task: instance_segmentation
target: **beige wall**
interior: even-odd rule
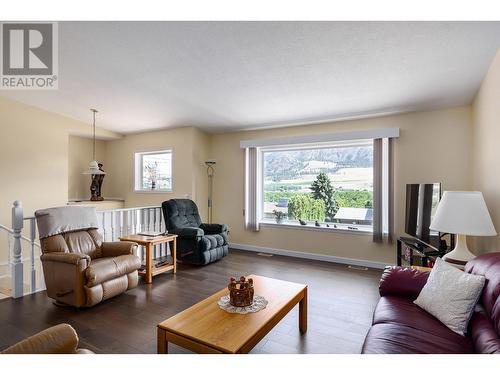
[[[243,221],[244,186],[244,153],[239,146],[240,140],[338,132],[388,127],[400,127],[401,135],[394,143],[395,193],[395,228],[398,235],[404,233],[404,214],[405,184],[417,182],[441,182],[444,189],[468,189],[471,183],[470,178],[471,169],[470,140],[472,130],[471,115],[471,108],[468,106],[428,112],[412,113],[387,117],[340,122],[336,123],[214,135],[212,139],[212,157],[217,159],[214,205],[214,221],[229,223],[231,230],[231,242],[240,244],[330,255],[346,258],[363,259],[376,262],[391,263],[395,261],[395,245],[378,245],[373,243],[370,236],[350,233],[337,233],[264,227],[257,233],[244,230]]]
[[[189,197],[197,203],[200,209],[200,213],[205,220],[206,216],[206,180],[203,176],[203,162],[208,157],[210,142],[207,134],[195,128],[187,127],[168,130],[126,135],[121,139],[107,143],[105,159],[111,172],[107,178],[107,188],[110,196],[125,198],[125,207],[131,207],[159,205],[164,201],[175,197],[180,198]],[[173,152],[173,191],[169,193],[147,192],[134,192],[134,153],[144,151],[166,150],[171,148]]]
[[[489,70],[473,103],[473,120],[474,124],[473,141],[473,188],[483,192],[488,207],[497,232],[500,232],[500,176],[499,172],[500,162],[500,54],[499,51],[491,65]],[[477,238],[475,242],[476,254],[494,251],[500,251],[500,236]]]
[[[92,156],[92,139],[83,137],[70,135],[68,145],[68,200],[85,200],[90,199],[91,194],[90,191],[91,176],[82,174],[83,171],[87,169]],[[96,159],[103,164],[103,169],[107,172],[106,149],[108,141],[100,140],[96,140]],[[108,185],[106,175],[103,182],[103,187],[102,196],[108,198],[110,197],[108,193]]]
[[[1,152],[0,163],[0,223],[10,226],[10,214],[13,200],[20,199],[23,203],[26,215],[32,215],[35,209],[66,204],[68,199],[69,139],[70,134],[90,132],[90,125],[63,116],[38,109],[0,96],[0,148]],[[116,138],[118,134],[97,128],[97,135],[101,137]]]
[[[0,223],[11,228],[11,210],[14,200],[22,200],[25,216],[31,216],[36,209],[67,204],[68,199],[69,149],[69,134],[83,134],[90,131],[90,125],[63,116],[41,110],[0,96]],[[5,233],[0,230],[0,268],[7,258]],[[110,138],[119,136],[115,133],[97,128],[98,136]],[[0,269],[0,274],[6,270]]]

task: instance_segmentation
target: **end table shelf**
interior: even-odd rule
[[[397,241],[397,265],[400,266],[404,263],[406,263],[410,266],[432,267],[436,258],[441,257],[446,253],[446,250],[438,250],[412,238],[400,237]]]
[[[176,271],[176,243],[177,235],[173,234],[169,234],[160,236],[147,236],[134,234],[121,237],[119,237],[119,241],[127,241],[134,242],[145,247],[146,251],[146,264],[144,270],[142,266],[138,273],[140,276],[144,277],[146,283],[152,283],[152,277],[165,272],[172,270],[175,275]],[[152,257],[152,247],[155,245],[159,245],[164,243],[171,243],[171,248],[172,262],[164,264],[158,267],[155,266],[155,261]],[[160,262],[164,262],[167,257],[163,257],[157,260],[156,265]]]

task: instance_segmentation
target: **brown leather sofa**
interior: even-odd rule
[[[104,242],[98,230],[97,216],[94,207],[72,207],[68,206],[35,211],[42,252],[41,258],[48,297],[55,299],[58,303],[79,307],[86,307],[91,306],[122,293],[138,284],[138,270],[141,265],[140,259],[133,253],[138,244],[131,242]]]
[[[78,346],[79,340],[76,331],[69,324],[60,324],[49,328],[34,335],[2,351],[1,354],[93,354],[92,351],[85,349],[79,349]]]

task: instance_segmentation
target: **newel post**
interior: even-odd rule
[[[13,254],[11,267],[12,277],[12,294],[13,298],[18,298],[23,296],[23,270],[22,255],[21,234],[23,227],[23,210],[21,201],[15,201],[12,210],[12,225],[14,241],[13,248]]]

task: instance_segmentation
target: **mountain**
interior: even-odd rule
[[[264,153],[264,168],[266,176],[273,176],[272,180],[276,182],[285,179],[293,179],[302,175],[320,173],[318,172],[333,173],[342,168],[364,168],[371,167],[373,163],[373,150],[372,146],[352,146],[350,147],[338,147],[326,149],[284,151],[272,151]]]

